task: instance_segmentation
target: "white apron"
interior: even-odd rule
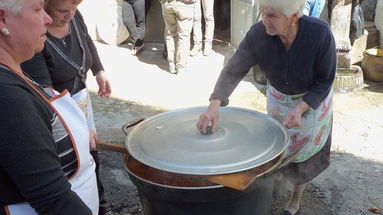
[[[286,152],[288,156],[300,148],[300,152],[293,162],[302,162],[310,158],[322,149],[326,142],[331,130],[332,116],[332,107],[333,91],[331,88],[331,91],[317,109],[309,108],[306,112],[302,114],[301,121],[301,126],[299,127],[288,129],[290,140]],[[286,118],[287,114],[301,102],[304,94],[292,95],[288,95],[280,92],[269,84],[267,88],[266,97],[267,95],[267,113],[281,122]]]
[[[72,96],[72,97],[76,102],[85,115],[89,129],[91,129],[96,132],[95,122],[94,121],[92,105],[88,89],[86,88],[84,88]]]
[[[64,125],[71,139],[75,143],[73,147],[76,152],[77,159],[80,165],[76,172],[69,180],[72,189],[91,210],[94,215],[98,215],[99,203],[97,185],[95,171],[95,163],[89,151],[89,132],[87,123],[84,114],[66,90],[60,94],[52,89],[50,88],[44,88],[44,91],[53,97],[48,101]],[[27,203],[20,203],[6,206],[5,209],[9,215],[37,215],[34,209]]]

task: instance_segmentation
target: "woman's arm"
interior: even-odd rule
[[[326,97],[330,91],[332,87],[336,72],[337,63],[335,43],[334,38],[330,30],[328,28],[323,37],[323,40],[318,51],[317,59],[314,66],[314,84],[312,88],[303,96],[303,100],[312,108],[316,109]]]
[[[105,73],[104,68],[99,57],[98,53],[93,41],[88,33],[87,28],[87,27],[81,14],[78,10],[75,17],[77,22],[80,26],[80,27],[83,31],[82,32],[88,47],[92,58],[92,63],[91,67],[92,73],[96,76],[96,80],[99,87],[98,95],[103,98],[107,98],[109,97],[111,93],[111,89],[109,81]]]
[[[103,70],[96,73],[96,80],[99,87],[98,94],[101,98],[108,98],[111,94],[111,90],[110,83],[107,77],[106,76],[104,71]]]
[[[202,114],[200,116],[199,120],[196,125],[197,129],[202,133],[207,133],[207,127],[211,125],[212,131],[215,131],[218,123],[219,117],[219,107],[228,105],[229,101],[228,98],[242,79],[248,72],[252,66],[256,65],[257,61],[255,55],[254,50],[256,50],[254,43],[252,42],[256,40],[256,28],[254,25],[247,34],[244,39],[240,44],[239,47],[222,71],[216,83],[214,90],[209,99],[210,103],[207,110]]]
[[[229,101],[228,97],[229,97],[234,90],[242,79],[257,62],[255,55],[255,50],[257,50],[255,43],[256,39],[256,25],[254,25],[248,32],[243,40],[240,44],[234,55],[231,57],[227,64],[223,69],[217,81],[213,92],[209,100],[213,100],[217,99],[221,101],[221,105],[224,106],[228,105]]]

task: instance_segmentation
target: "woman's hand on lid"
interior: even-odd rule
[[[209,105],[207,110],[202,114],[200,115],[199,120],[196,125],[198,130],[203,134],[206,134],[208,126],[211,126],[213,133],[216,129],[219,117],[219,109],[221,102],[220,100],[212,100]]]
[[[106,76],[104,71],[99,71],[96,75],[96,80],[99,87],[98,94],[101,98],[108,98],[111,94],[111,89],[109,81],[107,77]]]

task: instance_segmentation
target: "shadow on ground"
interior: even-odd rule
[[[382,82],[376,82],[364,81],[366,85],[367,86],[363,88],[366,90],[368,90],[372,92],[383,93],[383,86]]]
[[[138,60],[143,63],[149,65],[154,65],[158,67],[160,69],[164,71],[169,72],[168,69],[168,63],[167,59],[163,58],[162,55],[163,57],[164,44],[160,43],[146,43],[143,50],[137,57]],[[225,57],[224,60],[224,64],[226,64],[227,60],[231,57],[234,52],[234,49],[230,47],[229,46],[228,42],[226,41],[215,39],[213,42],[213,48],[212,46],[213,51]],[[128,42],[125,42],[117,46],[123,48],[130,52],[132,48],[132,44]],[[190,56],[189,60],[189,64],[191,63],[192,59]],[[192,45],[189,47],[193,47]]]

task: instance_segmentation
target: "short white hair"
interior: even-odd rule
[[[265,6],[270,7],[277,10],[281,12],[288,17],[289,17],[298,11],[299,11],[298,17],[300,17],[303,15],[303,11],[305,7],[306,1],[307,0],[258,0],[259,6]]]
[[[24,0],[0,0],[0,8],[13,14],[14,15],[18,15],[20,13],[22,5],[24,2]]]

